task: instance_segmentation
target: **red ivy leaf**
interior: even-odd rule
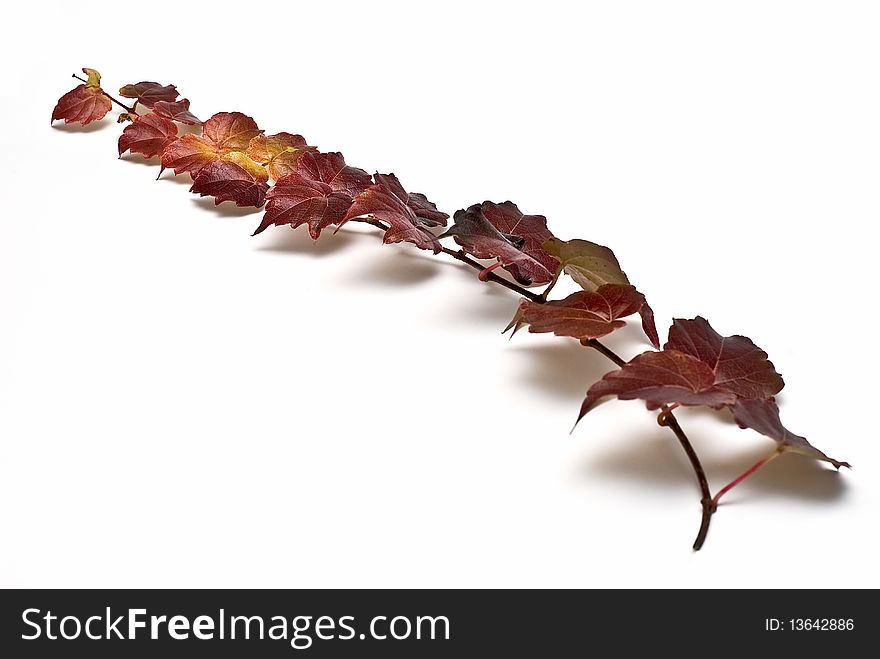
[[[100,74],[94,69],[82,68],[83,72],[87,74],[88,79],[86,83],[79,85],[59,99],[53,111],[51,121],[62,120],[66,123],[78,122],[85,125],[93,121],[102,119],[112,108],[112,104],[100,86]]]
[[[353,197],[365,190],[372,183],[372,179],[364,170],[347,165],[341,153],[335,152],[331,153],[306,153],[298,160],[296,170],[301,175],[316,181],[324,182],[337,192],[344,192]]]
[[[245,151],[251,140],[257,135],[263,132],[252,118],[240,112],[221,112],[212,116],[203,126],[203,138],[211,143],[221,150],[230,151]]]
[[[220,150],[208,141],[194,134],[186,133],[165,148],[161,155],[161,167],[163,171],[167,168],[172,168],[176,175],[187,171],[194,179],[200,169],[220,158],[222,154]]]
[[[246,151],[248,156],[267,167],[271,178],[277,181],[285,175],[296,171],[296,163],[305,152],[317,152],[317,148],[308,145],[306,139],[299,135],[284,132],[268,136],[260,134],[254,137],[250,142]]]
[[[691,320],[675,319],[669,333],[669,339],[664,348],[677,350],[695,357],[708,365],[714,372],[716,385],[736,395],[738,399],[769,399],[783,388],[784,382],[765,352],[744,336],[723,337],[713,329],[705,318],[699,316]]]
[[[137,117],[124,130],[118,141],[118,149],[120,157],[128,149],[133,153],[140,153],[149,158],[157,156],[170,144],[177,139],[177,125],[171,120],[151,112]]]
[[[831,463],[835,468],[846,467],[851,467],[850,463],[835,460],[810,444],[806,439],[791,432],[782,425],[777,404],[773,400],[745,399],[736,402],[731,408],[736,421],[741,428],[750,428],[776,441],[782,450],[794,452]]]
[[[410,242],[419,248],[439,253],[442,247],[437,237],[423,226],[424,218],[417,216],[415,212],[405,201],[406,197],[402,198],[383,183],[377,183],[359,194],[340,223],[340,226],[351,219],[369,216],[388,224],[383,239],[384,244]]]
[[[229,153],[245,151],[251,139],[262,132],[251,117],[238,112],[222,112],[214,115],[204,123],[202,136],[186,133],[165,148],[161,157],[162,169],[172,168],[176,174],[186,171],[194,178],[198,175],[200,169]]]
[[[148,81],[143,81],[138,83],[126,85],[120,88],[119,94],[127,98],[136,98],[136,102],[148,107],[152,108],[154,104],[159,101],[172,102],[178,98],[178,93],[175,85],[160,85],[159,83]]]
[[[215,206],[224,201],[232,201],[237,206],[243,207],[252,206],[259,207],[263,205],[268,187],[268,175],[265,169],[240,152],[231,152],[220,159],[210,163],[199,170],[190,191],[205,196],[215,196]]]
[[[548,283],[553,279],[553,273],[531,254],[524,251],[526,240],[523,236],[504,233],[492,224],[484,212],[484,208],[492,208],[498,206],[490,201],[470,206],[469,209],[456,211],[453,224],[440,238],[451,236],[468,253],[479,259],[495,259],[522,284],[527,285],[534,283]]]
[[[178,101],[158,101],[152,105],[152,111],[159,115],[177,122],[189,125],[200,125],[204,123],[189,111],[190,101],[184,98]]]
[[[691,320],[676,319],[670,329],[669,340],[662,351],[644,353],[618,370],[610,373],[588,390],[581,412],[581,419],[602,397],[616,395],[622,399],[643,398],[652,410],[665,404],[702,405],[718,408],[745,400],[769,400],[782,389],[784,383],[765,353],[747,338],[742,336],[721,337],[702,316]],[[697,397],[686,396],[682,399],[680,392],[669,387],[670,377],[680,372],[694,385],[692,393],[700,393]],[[650,371],[640,367],[646,364],[657,367]]]
[[[509,270],[515,279],[522,280],[530,279],[534,283],[545,283],[544,270],[552,277],[560,263],[558,259],[544,251],[543,244],[554,236],[547,227],[546,217],[539,215],[524,215],[513,202],[507,201],[501,204],[485,202],[481,205],[483,213],[490,223],[504,235],[515,236],[523,240],[519,249],[536,261],[542,267],[536,268],[525,262],[512,263]]]
[[[644,304],[644,296],[631,285],[605,284],[596,291],[578,291],[561,300],[552,301],[542,304],[526,300],[521,300],[517,314],[505,330],[513,328],[515,333],[523,324],[528,324],[530,333],[552,332],[556,335],[586,340],[602,337],[625,325],[620,319],[638,312]]]
[[[439,237],[453,236],[456,242],[467,252],[479,259],[496,259],[519,282],[526,285],[550,282],[559,263],[557,259],[544,251],[541,245],[553,236],[546,227],[546,220],[543,216],[525,215],[510,201],[499,204],[487,201],[455,212],[453,226]]]
[[[661,352],[649,351],[641,354],[619,369],[607,374],[589,389],[580,411],[579,420],[607,396],[616,396],[622,400],[642,399],[650,409],[657,409],[664,405],[676,403],[681,405],[694,406],[703,405],[718,409],[737,401],[734,394],[715,385],[715,374],[709,366],[693,356],[673,350],[665,350]]]
[[[370,176],[363,170],[347,165],[341,153],[317,153],[305,152],[296,161],[294,171],[280,178],[267,196],[268,203],[262,223],[254,233],[258,234],[273,224],[278,226],[288,224],[294,228],[307,223],[311,237],[317,240],[322,230],[334,224],[341,224],[353,201],[353,197],[367,188],[371,182]]]
[[[434,203],[428,200],[424,194],[418,193],[408,193],[404,188],[395,174],[383,174],[375,173],[373,177],[376,183],[382,185],[412,210],[415,216],[419,218],[419,223],[427,227],[446,226],[449,215],[445,212],[439,211]]]

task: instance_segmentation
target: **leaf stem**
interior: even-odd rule
[[[102,94],[125,110],[130,114],[136,114],[134,107],[130,107],[124,104],[117,99],[106,92],[102,88],[101,90]],[[72,77],[84,83],[89,82],[85,79],[84,79],[76,74],[73,74]]]
[[[532,301],[538,303],[546,302],[537,294],[517,284],[490,271],[486,272],[487,269],[481,264],[460,250],[453,250],[445,247],[441,247],[442,253],[446,254],[482,273],[486,273],[480,278],[484,281],[490,281],[503,286]]]
[[[623,367],[627,362],[614,352],[602,343],[596,339],[581,339],[581,344],[587,347],[591,347],[613,362],[619,367]]]
[[[784,447],[780,447],[768,456],[758,461],[743,473],[732,481],[723,487],[716,493],[711,502],[712,512],[716,509],[719,501],[722,496],[743,481],[762,467],[781,455],[784,451]]]
[[[692,445],[671,410],[664,406],[658,417],[658,424],[671,429],[687,455],[697,478],[701,494],[702,516],[699,530],[693,546],[694,551],[699,551],[705,541],[714,509],[713,501],[704,469]]]

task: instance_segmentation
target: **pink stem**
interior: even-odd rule
[[[486,268],[479,273],[478,278],[482,281],[487,281],[488,275],[498,268],[502,266],[502,262],[498,262]]]
[[[713,498],[711,504],[713,510],[717,508],[718,503],[721,497],[759,469],[783,453],[783,449],[776,449],[773,453],[757,462],[742,474],[726,485],[717,492]]]

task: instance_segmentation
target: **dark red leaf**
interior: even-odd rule
[[[408,193],[394,174],[383,174],[375,173],[374,178],[375,182],[384,186],[389,191],[403,201],[419,219],[421,224],[428,227],[446,226],[449,214],[438,210],[435,204],[427,199],[426,195],[419,193]]]
[[[372,179],[364,170],[347,165],[341,153],[334,152],[332,153],[306,153],[297,161],[296,170],[300,175],[315,181],[320,181],[328,185],[336,192],[347,192],[352,198],[360,193],[372,184]]]
[[[317,239],[323,229],[341,222],[352,203],[352,197],[346,193],[334,192],[329,185],[293,173],[281,177],[267,194],[267,205],[263,220],[253,235],[260,233],[270,226],[288,224],[294,228],[307,223],[312,238]]]
[[[851,467],[850,463],[835,460],[810,444],[806,439],[791,432],[782,425],[777,404],[772,400],[753,399],[738,400],[731,408],[735,419],[741,428],[750,428],[776,441],[782,450],[794,452],[828,462],[838,469],[842,466]]]
[[[545,283],[543,271],[550,274],[551,279],[560,264],[558,259],[544,251],[543,244],[554,236],[547,227],[546,217],[539,215],[524,215],[513,202],[507,201],[500,204],[485,202],[481,205],[483,214],[495,228],[505,235],[521,238],[523,243],[518,248],[541,265],[541,269],[522,262],[511,264],[509,271],[518,280],[530,279],[534,283]]]
[[[441,246],[438,239],[423,226],[422,219],[396,194],[383,184],[378,183],[356,196],[352,205],[341,222],[340,226],[351,219],[369,216],[388,224],[383,239],[383,243],[411,242],[419,248],[439,253]]]
[[[549,283],[553,278],[554,272],[541,261],[552,258],[541,250],[541,255],[528,247],[533,245],[533,241],[527,242],[526,236],[505,233],[491,222],[484,211],[488,209],[490,214],[497,219],[515,217],[519,211],[511,202],[504,202],[513,208],[498,210],[501,206],[488,201],[456,212],[453,225],[439,237],[453,236],[458,244],[468,253],[479,259],[495,259],[521,283],[527,285],[534,283]],[[532,220],[520,229],[529,229],[532,234],[539,231],[540,220]],[[504,226],[513,225],[514,221],[503,222]],[[542,216],[523,216],[519,217],[542,218]]]
[[[182,99],[174,102],[162,101],[158,101],[153,104],[152,111],[159,115],[177,122],[189,125],[200,125],[204,123],[189,111],[190,103],[189,99]]]
[[[664,405],[677,404],[689,406],[703,405],[718,409],[737,401],[734,394],[715,385],[715,374],[705,363],[687,354],[673,350],[651,351],[643,353],[619,369],[607,374],[590,388],[584,401],[578,419],[582,417],[607,396],[616,396],[622,400],[640,399],[645,401],[649,409],[657,409]]]
[[[499,204],[487,201],[454,213],[454,225],[440,237],[453,236],[458,244],[478,259],[495,259],[521,283],[525,285],[547,283],[552,280],[560,261],[543,250],[543,243],[553,236],[546,227],[546,220],[543,216],[525,215],[510,201]]]
[[[154,103],[159,101],[174,102],[178,97],[178,93],[174,85],[160,85],[159,83],[148,81],[143,81],[138,83],[126,85],[120,88],[119,93],[124,97],[137,99],[137,102],[147,107],[152,107]]]
[[[215,206],[224,201],[231,201],[242,207],[252,206],[259,207],[263,205],[268,187],[268,175],[265,169],[240,152],[232,152],[201,168],[195,178],[190,191],[205,196],[215,196]]]
[[[558,336],[566,336],[584,340],[599,338],[626,324],[619,319],[638,312],[644,304],[644,296],[631,285],[606,284],[593,291],[578,291],[561,300],[552,301],[542,304],[526,300],[521,300],[517,314],[505,330],[513,328],[515,332],[522,324],[529,324],[529,331],[535,333],[552,332]]]
[[[749,339],[743,336],[723,337],[714,330],[705,318],[699,316],[691,320],[675,319],[669,333],[669,339],[664,348],[677,350],[693,356],[707,364],[714,372],[716,385],[736,395],[738,399],[768,399],[780,391],[784,385],[783,380],[767,357],[767,353],[760,349]]]
[[[177,139],[177,127],[175,122],[151,112],[137,117],[124,130],[118,141],[118,150],[120,157],[124,152],[129,150],[133,153],[140,153],[149,158],[160,155],[165,148]]]
[[[255,232],[259,233],[272,225],[290,224],[294,228],[307,223],[312,239],[318,239],[322,230],[334,224],[341,224],[355,196],[370,185],[371,179],[365,171],[346,165],[341,153],[319,153],[303,152],[295,163],[293,172],[281,177],[267,196],[267,208],[262,222]]]

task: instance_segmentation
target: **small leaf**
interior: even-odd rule
[[[189,125],[202,125],[201,120],[189,111],[190,101],[184,98],[178,101],[158,101],[153,104],[152,111],[159,115],[177,122]]]
[[[645,401],[649,409],[657,409],[665,405],[676,404],[688,406],[706,406],[719,409],[736,401],[736,395],[715,385],[715,374],[706,364],[690,355],[673,350],[665,350],[661,352],[649,351],[641,354],[619,369],[607,374],[589,389],[580,411],[579,420],[607,396],[616,396],[622,400],[640,399]]]
[[[133,122],[125,128],[118,141],[118,151],[120,156],[126,151],[143,154],[147,158],[158,156],[166,147],[177,139],[177,126],[173,121],[151,112],[144,115],[135,117]]]
[[[638,312],[644,303],[644,296],[630,285],[605,284],[596,291],[578,291],[561,300],[552,301],[542,304],[526,300],[520,302],[518,313],[505,330],[513,328],[515,332],[522,324],[529,324],[529,331],[534,333],[551,332],[558,336],[565,336],[585,340],[599,338],[626,324],[619,319]]]
[[[769,399],[783,388],[785,382],[768,359],[767,354],[746,337],[738,336],[723,337],[713,329],[705,318],[699,316],[691,320],[675,319],[669,333],[669,339],[664,348],[677,350],[695,357],[708,365],[715,374],[715,384],[736,395],[738,399]]]
[[[119,89],[119,94],[125,97],[137,99],[137,102],[147,107],[151,108],[158,101],[174,102],[178,97],[178,93],[176,87],[172,85],[160,85],[159,83],[148,81],[143,81],[138,83],[125,85]]]
[[[829,462],[836,468],[845,467],[851,467],[850,463],[835,460],[810,444],[806,439],[791,432],[782,425],[777,404],[774,400],[744,399],[736,402],[731,408],[737,423],[741,428],[750,428],[776,441],[783,450],[799,453],[817,459]]]
[[[295,162],[293,171],[281,177],[267,195],[267,208],[262,222],[254,233],[258,234],[273,224],[278,226],[288,224],[293,228],[307,223],[312,238],[317,239],[322,231],[333,224],[341,224],[353,201],[354,196],[368,187],[372,180],[365,171],[347,165],[341,153],[329,153],[325,154],[305,152]]]
[[[100,88],[101,75],[97,70],[90,68],[85,68],[85,67],[81,69],[87,76],[86,86],[92,88]]]
[[[297,160],[306,152],[316,152],[318,148],[308,145],[306,139],[299,135],[284,132],[268,136],[261,134],[251,139],[246,152],[249,157],[267,167],[271,178],[276,181],[285,175],[295,172]]]
[[[263,205],[268,187],[268,174],[263,167],[240,152],[230,152],[219,159],[208,164],[199,170],[190,191],[201,196],[215,196],[215,206],[224,201],[232,201],[237,206],[243,207],[252,206],[259,207]]]

